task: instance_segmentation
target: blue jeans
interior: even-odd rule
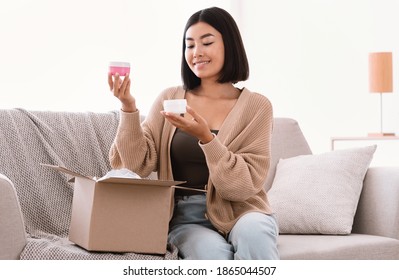
[[[176,246],[182,259],[205,260],[260,259],[258,260],[275,259],[280,259],[277,248],[278,228],[277,223],[274,216],[256,212],[251,212],[244,215],[240,218],[234,226],[226,239],[219,233],[205,217],[206,209],[206,195],[194,195],[184,197],[176,202],[174,211],[174,215],[170,223],[170,228],[168,241]]]

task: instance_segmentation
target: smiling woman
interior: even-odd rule
[[[227,11],[218,7],[201,9],[189,18],[184,29],[181,68],[183,85],[168,87],[155,98],[151,109],[144,122],[140,121],[140,104],[136,99],[137,94],[128,73],[123,80],[118,73],[108,75],[108,83],[114,95],[121,103],[119,127],[109,154],[111,165],[114,169],[127,168],[144,177],[156,170],[159,179],[184,181],[185,190],[176,190],[174,198],[176,206],[170,223],[168,241],[177,247],[181,258],[209,260],[216,259],[278,259],[277,240],[278,228],[264,188],[264,184],[270,163],[270,149],[273,120],[273,108],[267,97],[244,88],[238,88],[235,84],[248,78],[249,68],[246,54],[236,22]],[[162,106],[168,101],[184,99],[187,103],[185,114],[174,113]]]

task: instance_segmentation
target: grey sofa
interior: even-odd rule
[[[108,151],[115,135],[118,123],[118,112],[101,113],[83,112],[61,112],[29,111],[20,109],[0,110],[0,159],[0,236],[0,259],[178,259],[177,250],[174,246],[169,246],[166,255],[152,255],[129,253],[89,252],[71,243],[67,240],[73,189],[73,184],[69,182],[69,176],[39,166],[41,162],[65,166],[83,174],[101,176],[110,170],[108,159]],[[316,235],[280,234],[278,243],[281,259],[399,259],[399,168],[380,168],[368,169],[356,214],[352,233],[348,235]],[[312,153],[296,121],[285,118],[275,118],[272,142],[272,162],[265,188],[271,188],[277,163],[280,158],[286,158]]]

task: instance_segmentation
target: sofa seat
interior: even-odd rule
[[[364,234],[353,234],[347,235],[295,235],[283,234],[279,236],[278,245],[281,259],[286,260],[343,260],[357,259],[378,260],[399,259],[399,240],[391,238]]]

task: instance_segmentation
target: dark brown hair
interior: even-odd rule
[[[191,90],[197,87],[201,84],[201,80],[190,69],[185,59],[186,42],[185,37],[187,30],[193,25],[199,22],[207,23],[221,33],[223,40],[225,51],[224,65],[222,69],[221,74],[218,80],[219,83],[231,82],[234,83],[241,81],[247,80],[249,76],[249,66],[245,50],[237,24],[231,15],[226,11],[217,7],[210,8],[204,9],[193,14],[188,20],[185,27],[183,37],[183,49],[181,68],[181,72],[183,85],[186,90]]]

